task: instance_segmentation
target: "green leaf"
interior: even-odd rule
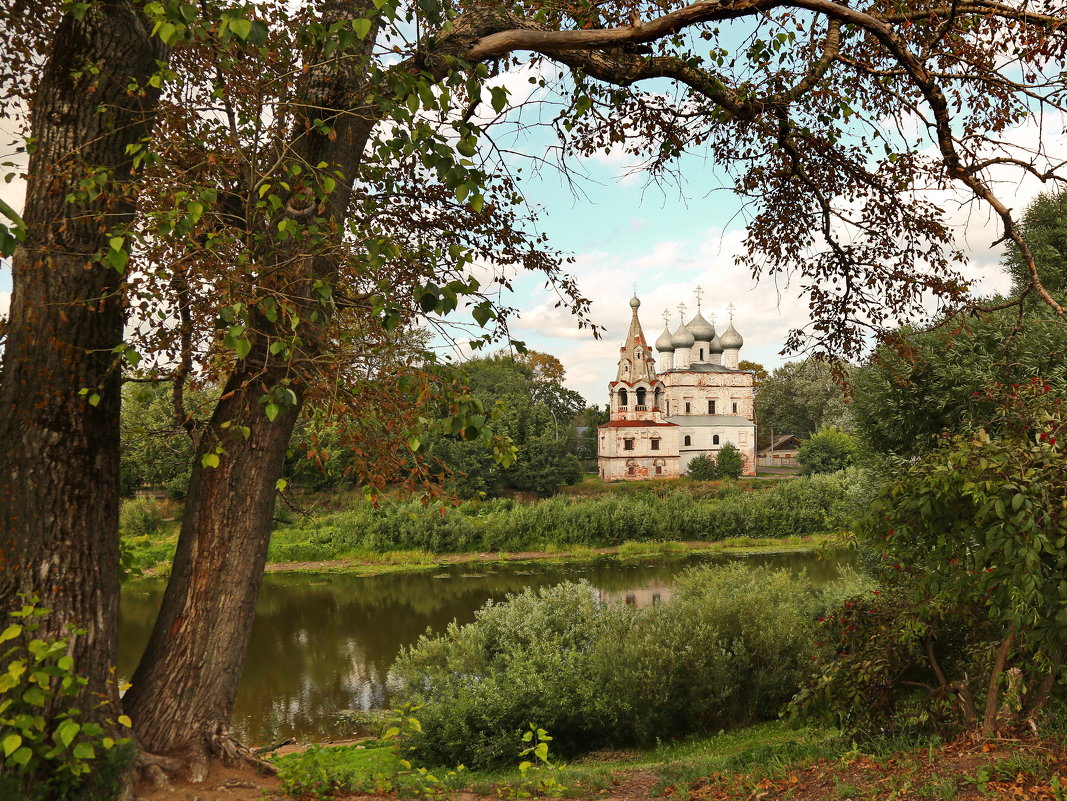
[[[31,749],[25,746],[22,746],[9,757],[10,761],[14,764],[24,766],[28,764],[32,757],[32,753]]]
[[[327,176],[323,178],[322,185],[324,193],[329,194],[333,192],[336,186],[336,181],[332,178]]]
[[[132,720],[126,715],[119,715],[117,718],[117,722],[121,725],[128,728],[132,728]]]
[[[124,237],[113,237],[109,239],[109,245],[111,249],[115,251],[119,251],[123,250],[124,244]]]
[[[10,624],[0,635],[0,644],[16,637],[22,632],[22,626],[18,624]]]
[[[266,404],[265,411],[268,420],[272,422],[276,419],[281,409],[279,405],[273,402],[271,402]]]
[[[214,453],[207,453],[202,456],[201,463],[204,468],[218,468],[220,461],[218,454]]]
[[[164,43],[169,45],[174,38],[177,32],[177,29],[175,25],[169,22],[164,22],[159,25],[157,32],[159,37]]]
[[[276,482],[276,490],[279,492],[283,492],[287,487],[287,480],[283,478],[279,478]]]
[[[73,720],[67,719],[60,724],[56,731],[55,736],[63,746],[68,748],[81,729],[81,726]]]
[[[408,441],[409,448],[414,452],[418,451],[421,445],[421,440],[417,437],[411,437]]]
[[[252,24],[249,20],[241,18],[229,20],[229,28],[232,33],[243,41],[247,39],[252,29]]]
[[[9,757],[13,753],[22,745],[22,737],[15,733],[11,733],[4,738],[2,742],[3,751],[5,757]]]
[[[99,393],[94,392],[88,395],[88,403],[94,407],[98,406],[101,400],[101,397]]]
[[[244,359],[250,351],[252,346],[250,341],[246,338],[242,338],[235,341],[235,350],[239,359]]]
[[[372,26],[371,20],[361,18],[352,20],[351,26],[353,31],[362,39],[368,35]]]
[[[499,114],[506,107],[508,92],[504,87],[495,86],[490,88],[491,94],[491,103],[494,110]]]
[[[93,759],[95,756],[95,751],[91,743],[85,741],[81,741],[75,746],[73,754],[75,758],[84,760]]]

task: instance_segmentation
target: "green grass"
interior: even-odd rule
[[[302,753],[275,757],[284,787],[291,795],[324,798],[344,792],[420,791],[428,784],[443,790],[471,789],[486,795],[504,788],[505,794],[523,796],[533,783],[550,773],[564,787],[563,796],[590,796],[610,786],[617,771],[637,769],[652,771],[659,779],[656,795],[671,787],[681,794],[689,785],[710,774],[724,771],[743,772],[751,776],[774,775],[786,768],[841,754],[846,748],[837,733],[819,728],[788,728],[777,720],[715,735],[689,737],[648,750],[589,755],[569,765],[561,765],[551,771],[520,773],[519,742],[515,747],[515,767],[496,770],[470,771],[438,766],[429,767],[430,780],[418,773],[418,766],[403,768],[397,748],[378,741],[329,748],[313,747]]]
[[[611,786],[614,772],[637,769],[654,772],[660,779],[655,795],[673,787],[684,798],[684,790],[701,778],[717,772],[743,772],[750,776],[774,775],[791,766],[840,755],[845,747],[835,731],[813,728],[789,728],[777,721],[708,736],[693,736],[648,750],[589,755],[573,763],[559,766],[550,774],[565,788],[563,796],[588,796]],[[420,779],[416,765],[411,772],[404,770],[394,749],[377,742],[354,746],[314,747],[302,753],[275,758],[285,789],[296,797],[302,793],[323,798],[330,792],[378,792],[386,790],[417,790]],[[523,776],[518,769],[518,742],[514,767],[490,771],[462,771],[449,775],[454,768],[436,766],[428,769],[441,790],[453,791],[470,789],[478,793],[492,793],[504,788],[505,794],[522,795],[531,783],[549,772]]]

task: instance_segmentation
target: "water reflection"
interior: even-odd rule
[[[464,564],[432,572],[361,577],[332,574],[273,574],[265,576],[233,723],[236,734],[247,742],[257,744],[293,736],[308,740],[352,736],[354,725],[336,714],[343,709],[379,709],[388,703],[388,669],[402,646],[413,643],[425,631],[442,631],[452,619],[466,624],[480,606],[528,586],[537,587],[585,578],[607,599],[644,605],[656,595],[666,601],[674,575],[689,566],[723,558],[696,555],[682,559],[618,561],[607,559],[573,565],[497,565],[480,570]],[[119,650],[120,672],[129,677],[147,639],[164,590],[163,580],[130,581],[122,595]],[[746,557],[751,563],[806,571],[818,583],[835,577],[842,557],[821,558],[813,554],[770,554]]]

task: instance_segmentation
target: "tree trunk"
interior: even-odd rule
[[[143,86],[167,53],[159,39],[153,40],[139,12],[127,2],[91,4],[80,21],[67,13],[58,25],[32,102],[31,131],[36,143],[31,155],[24,217],[28,234],[12,260],[13,290],[0,386],[0,569],[0,607],[6,611],[21,604],[20,596],[37,596],[51,614],[42,619],[41,637],[70,637],[75,670],[90,680],[78,705],[86,719],[116,715],[116,709],[99,707],[100,697],[118,701],[114,678],[117,630],[120,370],[114,350],[122,341],[125,316],[121,273],[96,259],[99,251],[108,249],[109,231],[130,221],[134,207],[128,186],[132,167],[125,147],[149,133],[159,93],[136,96],[127,91],[131,81]],[[67,200],[82,179],[96,170],[98,195]]]
[[[311,322],[317,309],[321,322],[328,310],[314,306],[313,281],[329,281],[337,267],[334,253],[299,253],[289,241],[259,254],[259,263],[285,264],[274,274],[275,288],[285,293],[303,321],[298,332],[304,344],[288,363],[267,351],[270,340],[292,333],[259,316],[252,327],[257,332],[251,353],[236,364],[202,442],[194,465],[174,567],[155,628],[124,701],[143,747],[153,753],[180,756],[189,767],[193,782],[205,779],[210,757],[253,759],[251,752],[229,739],[227,728],[238,688],[269,543],[276,490],[289,440],[302,403],[305,374],[320,353],[321,330]],[[355,107],[366,76],[353,70],[352,59],[308,58],[316,66],[307,73],[295,104],[299,112],[288,155],[299,164],[333,164],[344,173],[321,216],[336,230],[330,248],[340,243],[345,215],[364,148],[377,119],[374,109]],[[298,401],[272,422],[265,416],[262,394],[288,376]],[[365,16],[353,0],[334,0],[324,13],[323,24]],[[201,458],[214,452],[217,442],[223,447],[218,467],[204,467]],[[327,137],[310,124],[316,117],[328,120],[337,134]],[[288,214],[299,215],[302,200],[296,192],[285,205]],[[366,38],[368,53],[374,42],[373,33]]]
[[[195,781],[204,779],[209,755],[225,752],[226,731],[236,696],[267,553],[277,483],[298,409],[292,409],[270,422],[264,414],[259,380],[276,381],[284,374],[259,374],[255,382],[246,381],[248,369],[236,371],[229,381],[201,443],[190,483],[174,567],[153,632],[124,700],[143,749],[158,754],[184,754]],[[214,451],[218,443],[225,449],[216,468],[204,468],[199,460]],[[220,427],[225,421],[233,421],[225,430]],[[247,425],[247,438],[240,430]]]

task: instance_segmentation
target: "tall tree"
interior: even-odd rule
[[[0,375],[0,433],[6,445],[0,452],[0,609],[16,609],[19,595],[36,598],[50,612],[37,636],[70,639],[70,656],[89,681],[76,703],[88,719],[114,716],[118,578],[119,427],[120,385],[125,308],[123,300],[124,231],[133,218],[136,188],[129,145],[150,133],[159,92],[149,82],[167,56],[165,44],[155,36],[136,2],[95,3],[60,16],[57,3],[6,6],[0,14],[0,42],[5,53],[0,115],[20,103],[30,103],[28,181],[24,211],[2,243],[11,251],[13,288]]]
[[[776,369],[763,381],[756,399],[757,422],[762,434],[767,434],[772,428],[776,434],[792,433],[800,436],[810,436],[825,426],[848,427],[849,413],[841,383],[835,377],[832,364],[816,359],[808,359],[804,361],[788,363]]]

